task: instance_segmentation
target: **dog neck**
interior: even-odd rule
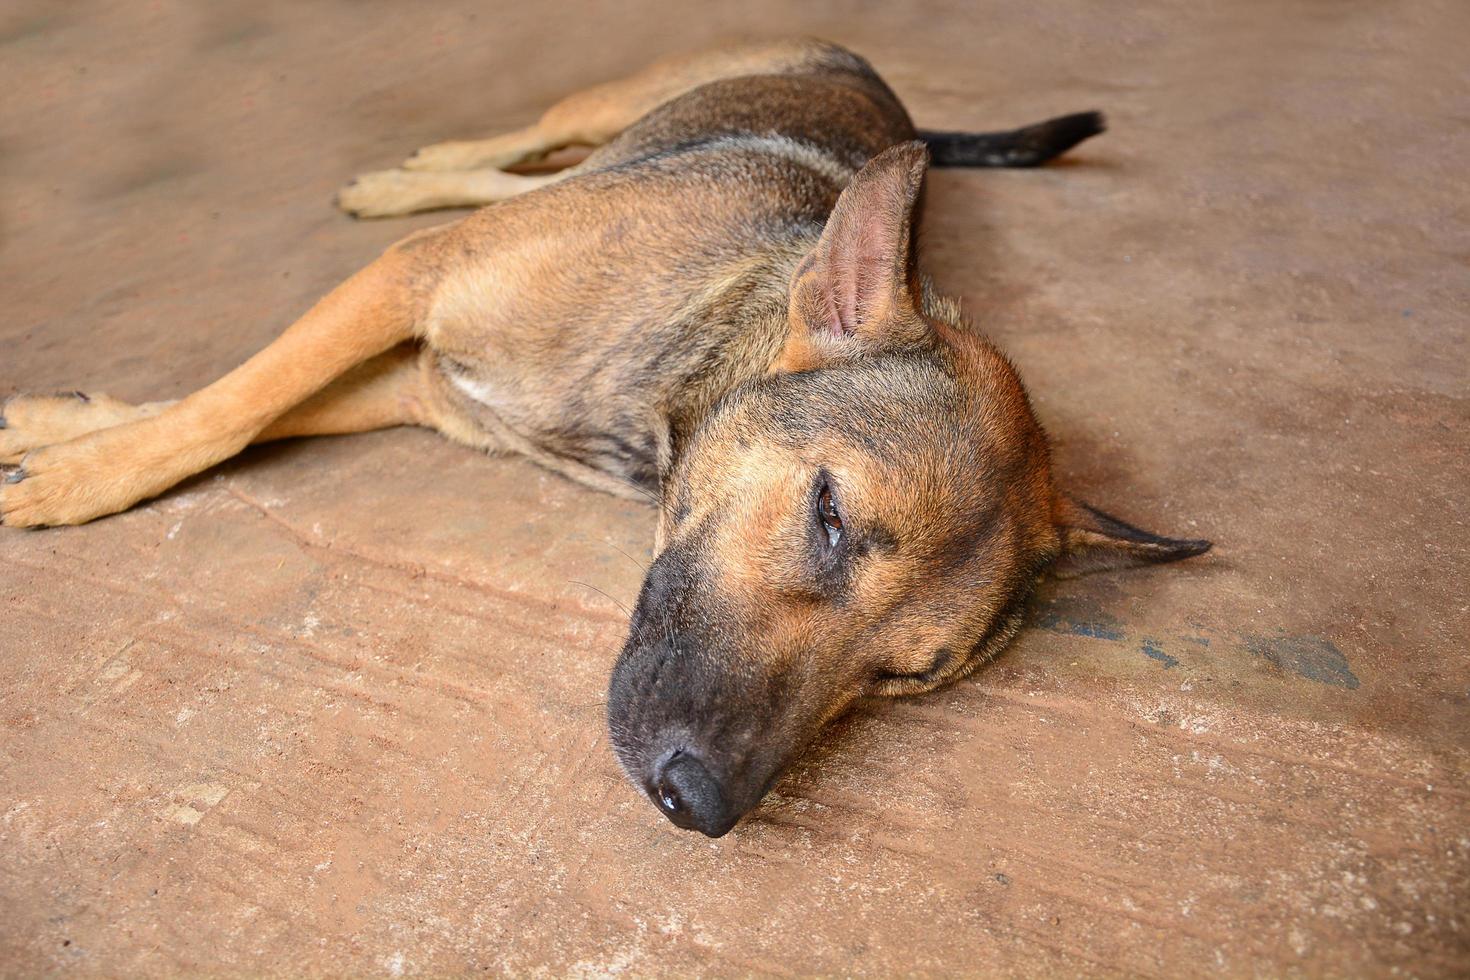
[[[789,286],[796,267],[815,245],[817,229],[735,263],[689,298],[683,319],[692,326],[688,331],[670,331],[670,335],[694,338],[695,350],[658,350],[654,355],[661,360],[673,356],[686,367],[681,373],[663,377],[650,405],[658,432],[657,486],[647,489],[660,490],[691,439],[720,402],[731,392],[768,374],[780,354],[788,333]]]

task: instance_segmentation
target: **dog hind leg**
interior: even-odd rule
[[[552,106],[534,125],[487,139],[438,143],[420,149],[404,162],[403,169],[421,171],[470,170],[489,167],[500,169],[534,162],[559,149],[575,145],[595,147],[606,143],[652,109],[696,87],[725,78],[786,71],[831,56],[834,49],[823,42],[801,39],[728,45],[720,48],[660,60],[631,76],[578,91]]]
[[[576,165],[552,174],[508,174],[505,168],[533,163],[567,146],[600,147],[661,104],[706,83],[737,76],[780,73],[830,60],[851,57],[819,41],[798,40],[736,45],[660,61],[630,77],[592,87],[562,99],[531,126],[485,140],[439,143],[420,149],[398,169],[361,175],[338,192],[337,203],[341,209],[358,217],[385,217],[444,207],[479,206],[531,190],[579,172]]]
[[[361,175],[338,192],[336,203],[339,208],[355,217],[389,217],[448,207],[477,207],[496,202],[567,178],[575,172],[575,167],[555,173],[535,175],[513,174],[494,169],[437,172],[427,171],[389,170]]]

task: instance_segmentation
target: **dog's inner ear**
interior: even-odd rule
[[[869,161],[842,192],[815,247],[798,266],[790,287],[790,333],[774,370],[804,370],[850,359],[873,350],[908,346],[924,340],[929,329],[915,306],[914,215],[928,162],[927,148],[918,141],[892,146]]]
[[[1054,518],[1062,539],[1062,555],[1052,567],[1053,574],[1064,578],[1091,572],[1139,565],[1172,562],[1204,553],[1212,547],[1211,541],[1200,539],[1173,539],[1159,536],[1140,529],[1064,495],[1059,495],[1054,508]]]

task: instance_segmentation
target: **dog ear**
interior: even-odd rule
[[[852,358],[873,350],[909,346],[928,338],[929,328],[915,307],[914,216],[928,163],[928,150],[922,142],[914,141],[893,146],[871,159],[851,180],[838,199],[818,243],[797,268],[790,286],[790,334],[774,370],[800,371]]]
[[[1058,495],[1052,512],[1062,540],[1062,554],[1052,567],[1052,573],[1060,577],[1071,577],[1091,572],[1139,565],[1171,562],[1205,553],[1213,546],[1211,541],[1200,539],[1183,540],[1162,537],[1140,529],[1064,495]]]

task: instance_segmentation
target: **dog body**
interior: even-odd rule
[[[658,492],[680,448],[723,394],[768,370],[786,335],[785,298],[793,269],[818,238],[840,191],[869,158],[916,135],[901,105],[865,63],[834,45],[799,42],[749,48],[655,67],[647,85],[662,92],[690,88],[651,109],[549,186],[541,186],[406,247],[453,255],[425,313],[424,336],[437,411],[484,448],[513,450],[613,493]],[[371,174],[343,192],[343,205],[385,207],[371,194]],[[394,200],[394,210],[426,204],[423,196]],[[595,137],[570,127],[557,140]]]
[[[1076,503],[1053,485],[1047,443],[1013,368],[917,270],[911,233],[928,156],[903,106],[863,59],[823,41],[792,41],[736,47],[665,62],[637,76],[570,97],[529,128],[489,140],[427,147],[399,170],[359,178],[338,200],[353,213],[383,215],[446,205],[494,204],[460,221],[411,236],[329,295],[269,347],[220,381],[178,402],[131,406],[100,396],[17,397],[5,405],[0,461],[20,464],[0,487],[0,521],[18,526],[78,523],[126,508],[258,440],[419,424],[486,451],[515,452],[611,493],[656,496],[662,503],[654,556],[608,696],[613,747],[628,774],[675,823],[719,836],[752,807],[814,732],[862,695],[919,692],[964,675],[1013,635],[1037,574],[1061,561],[1083,567],[1172,560],[1205,551],[1208,542],[1159,539]],[[986,166],[1036,164],[1100,129],[1095,116],[1076,116],[1009,134],[926,134],[939,162]],[[507,172],[571,144],[596,147],[582,162],[550,175]]]

